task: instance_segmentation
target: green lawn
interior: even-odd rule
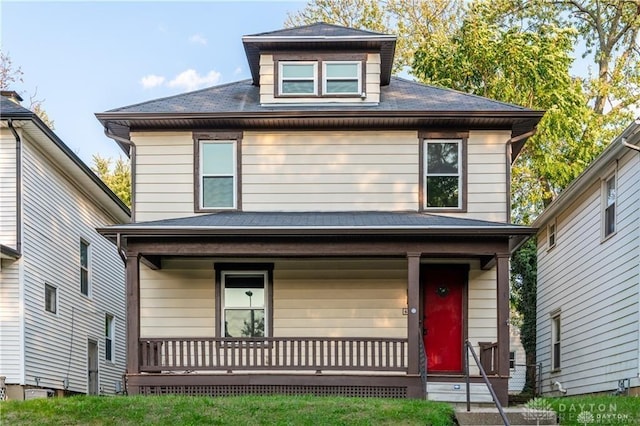
[[[55,398],[24,401],[8,401],[0,403],[0,424],[5,425],[233,425],[420,425],[446,426],[455,424],[451,405],[422,400],[402,399],[348,398],[326,397],[252,396],[217,398],[172,396],[148,397],[96,397],[78,396],[69,398]]]
[[[640,397],[602,396],[584,396],[580,397],[546,398],[545,401],[550,404],[559,417],[561,425],[636,425],[640,424]]]

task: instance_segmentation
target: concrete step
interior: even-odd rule
[[[538,425],[557,425],[556,414],[552,411],[534,411],[521,407],[508,407],[503,409],[511,426]],[[505,426],[500,414],[496,408],[473,408],[468,413],[466,409],[458,408],[456,411],[456,418],[460,426],[466,425],[483,426],[487,425],[494,426]]]

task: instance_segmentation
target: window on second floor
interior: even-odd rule
[[[361,62],[332,61],[325,61],[323,64],[323,94],[339,95],[351,94],[360,95],[361,91]]]
[[[90,292],[90,263],[89,255],[90,257],[89,243],[81,239],[80,244],[80,290],[83,295],[89,296]]]
[[[614,173],[603,181],[603,235],[605,238],[613,234],[616,230],[616,177]]]
[[[554,219],[552,222],[548,224],[547,228],[548,244],[548,248],[550,249],[554,247],[555,247],[556,241],[556,222]]]
[[[462,210],[464,193],[463,183],[464,179],[463,170],[463,141],[459,139],[425,139],[423,164],[424,173],[423,180],[424,209],[447,210]]]
[[[209,133],[205,134],[194,134],[196,155],[196,166],[194,175],[195,183],[195,210],[199,212],[206,211],[238,209],[240,201],[240,163],[238,162],[240,141],[240,134],[224,133]]]
[[[304,62],[279,62],[280,89],[279,93],[282,95],[317,95],[317,80],[318,74],[316,62]]]
[[[115,324],[113,315],[106,314],[105,317],[105,360],[113,362],[115,358],[114,357],[114,346]]]

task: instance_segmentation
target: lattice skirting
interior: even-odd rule
[[[253,394],[264,395],[280,394],[285,395],[305,395],[363,397],[398,398],[407,398],[407,387],[377,386],[336,386],[270,385],[190,385],[188,386],[140,386],[140,393],[146,395],[176,394],[198,396],[233,396]]]

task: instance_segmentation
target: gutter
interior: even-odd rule
[[[9,118],[8,121],[8,126],[15,138],[16,142],[16,252],[21,255],[22,252],[22,143],[21,139],[13,125],[13,119]]]
[[[112,139],[117,142],[124,144],[130,147],[131,171],[131,202],[130,217],[131,222],[135,222],[135,209],[136,193],[135,189],[136,177],[136,145],[129,139],[118,136],[111,132],[106,123],[104,129],[104,133],[108,138]]]

